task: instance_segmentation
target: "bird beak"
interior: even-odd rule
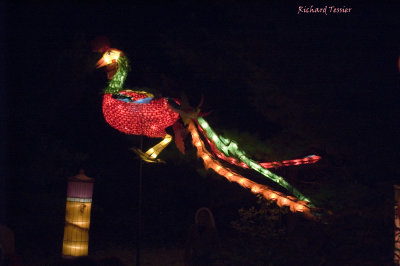
[[[106,60],[102,57],[97,63],[96,66],[96,68],[100,68],[106,66],[108,64]]]

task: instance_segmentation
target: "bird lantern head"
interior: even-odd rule
[[[110,64],[115,63],[116,63],[119,57],[122,56],[122,51],[112,48],[110,48],[104,53],[101,59],[97,62],[96,67],[99,68],[110,65]]]

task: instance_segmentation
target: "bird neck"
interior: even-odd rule
[[[128,57],[122,56],[118,58],[117,63],[117,70],[113,77],[109,82],[107,88],[104,89],[104,93],[117,93],[122,90],[123,90],[123,85],[127,77],[127,74],[130,69],[129,62],[127,58]]]

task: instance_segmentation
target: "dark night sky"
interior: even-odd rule
[[[304,114],[284,114],[287,119],[282,127],[290,127],[290,119],[306,123],[305,129],[320,137],[316,147],[336,156],[347,156],[346,161],[359,164],[377,180],[393,181],[398,171],[395,166],[398,156],[398,75],[397,61],[400,49],[399,20],[399,4],[373,4],[360,6],[342,1],[345,6],[354,8],[350,14],[297,14],[299,4],[292,3],[280,4],[245,4],[238,1],[211,1],[204,5],[186,4],[170,4],[166,5],[101,2],[71,4],[39,1],[35,4],[5,4],[2,51],[4,78],[1,94],[2,118],[2,178],[6,177],[7,186],[0,186],[26,192],[32,188],[43,191],[49,188],[64,192],[63,181],[52,181],[51,176],[61,177],[76,172],[79,167],[85,167],[89,176],[98,177],[105,191],[111,177],[115,182],[129,183],[124,175],[135,170],[137,162],[128,165],[132,157],[127,147],[137,145],[139,138],[128,138],[108,127],[102,119],[101,108],[101,90],[106,83],[105,72],[93,69],[99,55],[91,51],[90,40],[99,35],[109,36],[113,47],[126,51],[133,65],[127,85],[156,88],[164,95],[179,96],[180,91],[185,91],[194,104],[199,101],[201,93],[205,95],[204,109],[213,110],[209,120],[218,124],[218,128],[231,127],[264,135],[272,134],[275,124],[267,122],[246,97],[251,91],[248,84],[269,84],[302,104],[290,110]],[[167,166],[166,175],[171,179],[175,173]],[[11,198],[22,197],[17,191],[9,192]],[[343,6],[332,0],[331,5]],[[176,188],[176,193],[182,193],[183,189]],[[193,172],[182,170],[182,175]],[[248,119],[254,114],[257,120]],[[154,185],[157,181],[153,180],[148,183]],[[122,200],[126,198],[112,195]]]
[[[112,41],[112,45],[125,51],[134,65],[128,81],[129,86],[144,86],[158,89],[164,95],[178,96],[182,89],[197,103],[200,93],[206,96],[205,108],[215,111],[214,118],[219,121],[230,115],[241,119],[257,113],[244,98],[249,92],[248,85],[265,82],[301,102],[304,115],[301,119],[307,119],[308,109],[325,113],[304,122],[310,129],[321,130],[321,123],[332,124],[326,128],[340,131],[339,136],[351,139],[343,145],[363,146],[361,138],[381,149],[377,155],[368,148],[364,150],[372,156],[383,158],[382,154],[389,154],[392,145],[384,145],[391,136],[392,123],[396,120],[396,95],[398,86],[396,68],[398,53],[398,21],[396,14],[397,6],[389,4],[354,6],[351,14],[337,14],[321,15],[309,14],[297,15],[298,4],[246,4],[234,1],[230,5],[212,1],[206,5],[165,5],[145,4],[133,5],[126,2],[111,4],[104,2],[85,4],[56,4],[45,2],[34,4],[7,4],[6,24],[6,88],[8,108],[9,138],[18,141],[19,135],[29,143],[23,143],[29,147],[31,140],[26,140],[26,128],[60,137],[64,134],[71,135],[72,127],[81,127],[97,113],[100,89],[106,81],[102,72],[93,70],[92,65],[99,57],[90,51],[89,40],[97,35],[107,35]],[[262,134],[268,134],[260,122],[249,124]],[[77,137],[78,147],[85,143],[86,137]],[[103,134],[100,129],[87,132],[81,134]],[[242,127],[240,123],[227,123],[227,126]],[[321,131],[323,135],[335,135],[335,133]]]

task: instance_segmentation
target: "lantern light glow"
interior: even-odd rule
[[[300,159],[287,160],[279,162],[280,161],[269,162],[265,162],[254,164],[254,167],[258,169],[262,167],[266,169],[276,168],[295,165],[308,164],[312,164],[318,162],[322,157],[315,155],[311,155]],[[219,140],[214,136],[211,141],[208,137],[207,141],[210,146],[213,153],[220,158],[232,164],[239,166],[243,168],[250,168],[247,164],[243,162],[239,162],[236,158],[226,156],[225,154],[229,154],[228,147],[224,146],[220,147],[223,153],[215,146],[217,145],[213,142]],[[222,136],[219,136],[220,140],[225,144],[223,145],[229,145],[230,141]],[[203,133],[203,135],[207,136],[202,127],[204,126],[204,129],[209,128],[208,123],[206,128],[203,123],[202,126],[198,126],[199,131]],[[232,143],[230,147],[237,149],[238,147],[236,143]]]
[[[78,175],[69,179],[67,191],[66,211],[64,232],[62,252],[64,257],[76,257],[88,255],[88,245],[89,237],[90,217],[92,201],[93,187],[94,179],[88,177],[84,175],[83,170]]]
[[[174,112],[168,105],[166,98],[154,99],[148,103],[135,103],[135,101],[149,97],[144,92],[125,90],[118,93],[131,98],[133,102],[126,102],[113,98],[113,94],[105,94],[103,98],[103,114],[108,124],[120,131],[127,134],[138,135],[143,135],[156,138],[163,137],[167,134],[165,128],[169,127],[178,120],[179,114]]]
[[[246,156],[244,151],[240,150],[235,142],[231,141],[226,138],[222,138],[217,135],[211,128],[206,121],[202,117],[198,117],[197,121],[200,128],[201,128],[200,132],[204,135],[211,147],[215,144],[216,148],[212,149],[215,153],[218,151],[222,151],[225,156],[233,155],[237,158],[232,158],[233,159],[239,160],[252,169],[258,172],[269,179],[285,188],[298,198],[301,200],[308,201],[311,205],[311,201],[298,190],[281,177],[260,166],[260,164]],[[226,158],[228,162],[231,158]]]
[[[309,208],[313,206],[310,200],[281,177],[266,169],[283,166],[313,163],[319,160],[319,156],[310,156],[300,159],[277,162],[260,163],[248,158],[245,152],[240,150],[237,143],[227,138],[217,135],[203,118],[199,116],[200,109],[186,112],[184,108],[175,108],[180,103],[176,100],[171,100],[167,98],[156,98],[151,94],[144,91],[135,91],[123,89],[123,85],[126,79],[129,68],[129,62],[122,52],[116,49],[108,48],[98,63],[98,67],[106,66],[107,76],[109,80],[108,87],[104,90],[103,103],[103,115],[109,125],[121,132],[132,135],[142,135],[155,138],[165,138],[145,153],[136,148],[132,149],[146,162],[163,162],[156,157],[171,141],[172,137],[166,133],[166,128],[174,124],[175,135],[180,136],[175,129],[176,122],[180,115],[185,125],[188,125],[188,129],[191,134],[193,146],[197,149],[197,156],[202,158],[205,169],[211,168],[220,175],[232,182],[238,183],[241,187],[248,188],[253,193],[263,195],[266,199],[276,201],[279,206],[289,206],[292,212],[301,212],[307,216],[313,216]],[[284,188],[297,197],[294,198],[273,190],[265,185],[259,184],[236,173],[219,162],[218,158],[243,168],[249,168],[261,174]],[[199,134],[200,131],[211,148],[212,153],[208,152]],[[177,138],[177,145],[180,150],[184,150],[184,145],[182,139]],[[85,210],[90,208],[80,206]],[[195,122],[198,128],[197,132]]]
[[[211,168],[219,174],[223,176],[231,182],[237,183],[243,187],[250,189],[252,193],[261,195],[268,200],[275,200],[279,202],[282,206],[288,206],[292,212],[301,212],[307,217],[313,219],[315,218],[310,209],[308,202],[304,201],[298,201],[295,197],[286,196],[279,192],[273,190],[265,185],[259,184],[244,177],[236,173],[230,169],[223,166],[215,159],[213,159],[213,155],[207,151],[205,146],[203,142],[199,137],[197,133],[196,127],[192,121],[189,122],[188,129],[191,134],[192,138],[192,144],[196,147],[197,151],[197,156],[203,159],[203,162],[206,169]],[[195,143],[200,143],[200,146],[195,145]],[[225,171],[222,173],[221,168]]]

